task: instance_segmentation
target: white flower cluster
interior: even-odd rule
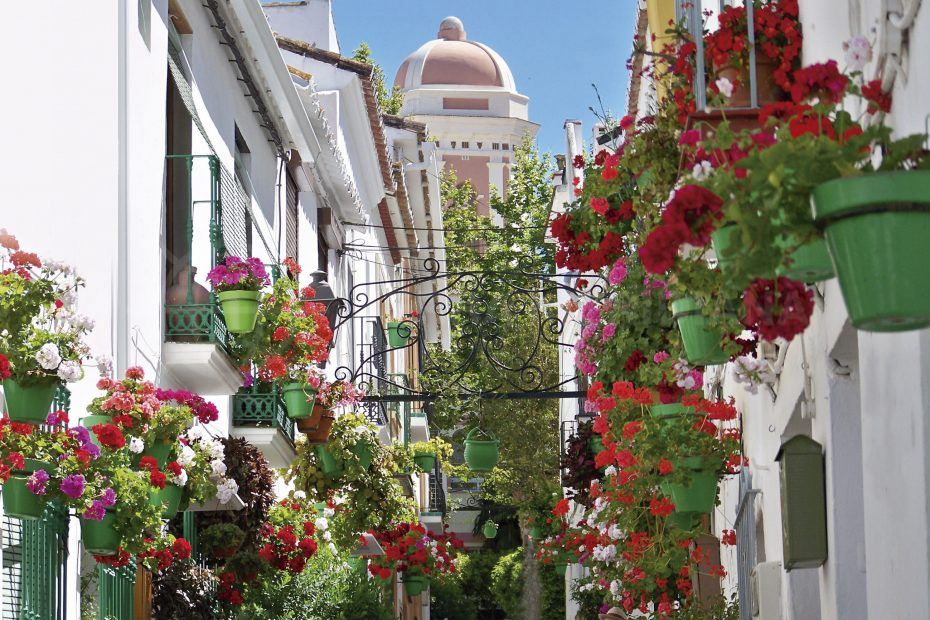
[[[596,561],[605,562],[612,562],[616,557],[617,551],[615,545],[611,544],[612,545],[596,545],[592,550],[592,556]]]
[[[845,54],[845,61],[849,70],[855,72],[863,70],[866,65],[872,58],[872,47],[870,41],[864,36],[860,35],[854,37],[844,44]]]
[[[759,385],[775,383],[776,375],[770,366],[767,361],[744,355],[736,358],[733,365],[733,378],[738,383],[744,384],[746,390],[752,394],[757,394]]]
[[[237,483],[234,479],[225,477],[227,470],[224,449],[222,442],[211,436],[200,426],[194,426],[185,433],[188,442],[196,445],[198,450],[204,454],[210,461],[211,472],[210,479],[217,487],[217,498],[221,504],[225,505],[235,496],[239,488]],[[195,460],[196,452],[190,446],[182,446],[181,452],[178,457],[178,463],[184,467],[188,466]]]
[[[128,437],[128,448],[132,453],[136,454],[140,454],[144,450],[145,446],[144,442],[141,438],[133,437]]]

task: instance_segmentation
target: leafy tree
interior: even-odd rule
[[[380,65],[374,61],[371,47],[363,41],[353,53],[353,59],[366,64],[372,65],[373,69],[372,77],[377,98],[382,112],[393,115],[399,112],[404,102],[404,97],[400,87],[396,86],[388,90],[385,74]]]

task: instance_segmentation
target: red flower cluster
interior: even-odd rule
[[[156,391],[157,398],[162,402],[173,401],[180,405],[189,407],[200,423],[206,424],[218,420],[218,411],[216,406],[212,402],[206,401],[201,395],[185,390],[169,390],[158,388]]]
[[[743,324],[768,340],[773,340],[780,337],[790,340],[807,328],[813,308],[813,294],[805,284],[783,277],[773,280],[755,279],[743,294],[743,304],[746,312]]]
[[[92,430],[101,445],[112,450],[117,450],[123,448],[126,444],[125,438],[119,427],[114,424],[101,424],[93,425]]]
[[[886,113],[890,112],[892,104],[892,98],[890,93],[887,93],[882,90],[882,83],[881,79],[875,79],[863,85],[861,91],[864,98],[869,102],[868,107],[868,113],[874,114],[880,111]]]
[[[606,230],[599,239],[594,239],[582,221],[567,211],[556,216],[551,223],[551,233],[560,245],[556,252],[555,259],[558,266],[580,271],[594,271],[614,263],[624,252],[623,236],[612,230]],[[611,208],[605,211],[604,218],[609,222],[616,217],[616,221],[632,219],[632,207],[625,208]]]
[[[704,246],[709,243],[711,234],[723,217],[722,210],[723,200],[712,192],[700,186],[694,185],[685,185],[677,191],[664,210],[661,223],[648,236],[639,253],[644,267],[650,273],[661,274],[671,268],[675,261],[679,247],[685,242],[697,246]]]
[[[262,544],[258,551],[258,555],[273,568],[299,574],[304,570],[307,559],[316,554],[318,546],[316,542],[312,537],[315,531],[313,523],[309,521],[303,523],[303,532],[299,534],[291,523],[277,529],[269,523],[264,524],[261,531]]]
[[[9,360],[6,355],[0,354],[0,380],[5,380],[11,376]]]
[[[139,462],[140,469],[149,472],[149,480],[151,485],[159,489],[164,489],[167,481],[166,474],[159,470],[157,461],[154,457],[148,456],[143,456]],[[178,465],[177,463],[173,463],[174,465]]]
[[[452,533],[435,533],[418,523],[399,523],[392,529],[381,532],[371,532],[385,551],[385,555],[373,558],[369,566],[369,572],[384,579],[388,578],[395,568],[399,571],[420,575],[429,575],[435,573],[455,572],[454,557],[465,545]]]
[[[839,103],[845,94],[850,80],[839,69],[835,60],[831,60],[825,63],[816,63],[794,71],[794,80],[790,89],[791,98],[795,103],[799,103],[810,98],[816,97],[819,101],[827,103]]]
[[[176,561],[180,561],[185,560],[191,557],[192,548],[189,542],[182,538],[177,538],[171,545],[160,549],[153,545],[153,540],[148,540],[150,547],[137,555],[138,560],[144,560],[148,558],[155,558],[157,561],[157,566],[158,570],[164,570],[168,568]]]

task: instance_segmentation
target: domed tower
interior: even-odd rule
[[[538,125],[528,120],[528,97],[518,93],[512,73],[502,57],[486,45],[467,39],[463,23],[456,17],[447,17],[440,25],[436,39],[426,42],[403,62],[398,71],[394,83],[404,91],[405,101],[400,114],[427,124],[429,137],[436,143],[445,168],[454,170],[460,180],[470,179],[478,194],[478,211],[485,215],[489,214],[488,201],[492,186],[501,194],[506,194],[514,148],[521,143],[525,135],[535,136]]]

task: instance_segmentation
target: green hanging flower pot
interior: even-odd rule
[[[167,519],[171,519],[178,514],[179,509],[184,489],[178,485],[167,483],[163,489],[154,490],[150,492],[149,501],[152,506],[162,506],[162,518]]]
[[[428,589],[430,582],[428,577],[421,575],[404,575],[403,580],[405,593],[409,596],[417,596]]]
[[[481,430],[478,426],[468,432],[465,439],[464,459],[469,468],[475,472],[489,472],[496,466],[499,460],[499,440],[493,432]],[[477,439],[478,435],[484,435],[488,439]]]
[[[81,518],[81,536],[84,548],[89,553],[95,555],[108,556],[116,554],[120,546],[121,538],[115,527],[115,517],[109,510],[102,521]]]
[[[48,415],[57,390],[60,384],[58,380],[43,382],[24,386],[12,378],[8,378],[3,381],[4,397],[9,418],[13,421],[35,424],[44,424]]]
[[[342,466],[338,464],[335,458],[325,445],[316,445],[316,453],[320,463],[321,470],[323,474],[329,477],[335,477],[344,472],[344,470]]]
[[[695,413],[694,407],[690,406],[685,406],[680,403],[671,403],[667,404],[658,404],[649,406],[650,412],[653,418],[659,419],[670,424],[685,416],[691,415]]]
[[[150,442],[146,444],[142,452],[133,456],[133,466],[137,467],[142,457],[152,457],[157,461],[159,469],[164,469],[171,455],[174,445],[171,441],[161,440],[163,441]]]
[[[288,417],[292,419],[305,419],[312,416],[317,391],[305,382],[292,382],[284,385],[282,389],[282,393]]]
[[[371,464],[373,459],[373,454],[369,445],[363,442],[358,442],[349,450],[359,458],[359,463],[362,469],[367,470]]]
[[[400,321],[387,321],[387,327],[388,343],[391,348],[405,347],[412,334],[412,324],[408,322],[404,323]]]
[[[560,576],[564,576],[567,571],[567,563],[559,562],[554,565],[555,573]]]
[[[483,524],[482,532],[485,538],[491,539],[495,538],[498,532],[499,526],[494,521],[488,520]]]
[[[675,505],[675,512],[696,513],[707,513],[712,512],[716,504],[717,483],[718,479],[715,472],[703,469],[703,463],[701,457],[689,457],[682,460],[678,466],[688,471],[688,483],[675,483],[663,481],[660,486],[663,493],[668,496]]]
[[[683,531],[689,531],[695,528],[699,521],[700,513],[692,512],[678,512],[677,510],[667,517],[667,523],[673,527]]]
[[[895,332],[919,329],[930,326],[930,247],[927,232],[930,228],[930,170],[913,170],[866,174],[829,181],[815,188],[812,197],[815,222],[824,227],[827,247],[835,265],[840,287],[852,324],[858,329],[880,332]]]
[[[221,306],[227,329],[233,333],[250,333],[255,329],[261,292],[249,290],[232,290],[221,292],[217,294]]]
[[[588,446],[589,448],[595,455],[604,450],[605,447],[603,443],[602,439],[599,435],[595,434],[589,439]]]
[[[420,471],[426,473],[433,471],[435,467],[436,459],[436,454],[432,453],[422,453],[414,455],[413,459],[415,464]]]
[[[824,238],[818,238],[798,247],[788,258],[786,263],[778,268],[777,275],[810,284],[835,277],[833,264],[829,254]]]
[[[703,315],[700,308],[693,298],[682,298],[672,302],[673,317],[677,322],[689,363],[696,365],[706,365],[726,363],[729,359],[729,355],[722,349],[722,334],[708,326],[708,318]]]
[[[532,526],[528,528],[528,536],[533,539],[536,540],[540,539],[542,534],[541,529],[537,526]]]
[[[27,485],[29,474],[14,474],[2,485],[3,505],[5,515],[26,520],[37,520],[42,518],[47,502],[43,496],[34,494],[28,489]]]

